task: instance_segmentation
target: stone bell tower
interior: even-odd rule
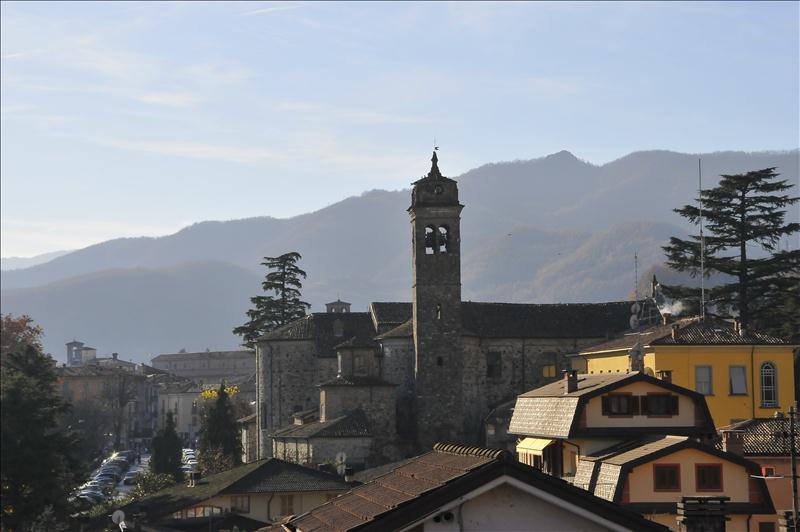
[[[415,369],[415,400],[417,440],[423,449],[428,449],[437,441],[459,442],[463,432],[461,341],[460,217],[463,208],[458,199],[457,181],[442,176],[438,167],[438,157],[434,150],[431,169],[427,176],[413,183],[412,202],[408,210],[411,218],[413,267],[413,334],[416,358]]]

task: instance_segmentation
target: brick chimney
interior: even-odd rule
[[[723,451],[728,452],[742,456],[743,454],[743,443],[744,431],[740,430],[721,430],[722,442],[722,447]]]
[[[564,394],[571,393],[577,391],[578,387],[578,374],[577,370],[564,370]]]
[[[682,501],[678,503],[677,518],[681,530],[688,532],[725,532],[726,528],[727,514],[726,504],[730,497],[682,497]]]

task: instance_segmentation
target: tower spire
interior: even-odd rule
[[[437,149],[435,148],[431,159],[432,165],[429,175],[430,176],[440,177],[441,175],[440,171],[438,167],[438,160]]]

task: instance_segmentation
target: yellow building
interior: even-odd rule
[[[704,395],[716,426],[722,426],[748,419],[772,417],[776,412],[787,412],[794,400],[795,388],[793,350],[798,345],[755,331],[736,330],[730,323],[689,318],[671,323],[630,331],[620,337],[586,349],[572,359],[572,367],[586,374],[624,373],[631,370],[642,369],[647,373],[696,391]]]

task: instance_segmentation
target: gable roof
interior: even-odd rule
[[[627,475],[634,467],[642,465],[686,449],[693,449],[741,466],[750,474],[757,473],[760,469],[756,463],[733,453],[727,453],[708,445],[702,444],[692,438],[670,435],[660,435],[615,445],[609,448],[603,449],[581,459],[575,479],[576,484],[611,502],[620,500]],[[729,505],[732,513],[770,513],[774,511],[766,486],[762,479],[759,485],[762,499],[757,503],[734,503]],[[639,508],[644,513],[653,513],[657,507],[660,513],[674,513],[675,503],[657,503],[648,510],[643,507]],[[637,503],[632,503],[631,507],[637,507]]]
[[[789,418],[754,418],[719,428],[720,432],[726,430],[738,430],[743,431],[743,452],[745,456],[779,456],[788,457],[790,453],[789,434]],[[800,431],[795,433],[794,444],[796,452],[800,455]],[[722,449],[722,440],[718,437],[716,444],[717,449]]]
[[[589,354],[615,351],[630,350],[638,341],[643,347],[653,345],[791,345],[788,341],[759,332],[750,330],[743,335],[736,332],[731,323],[720,320],[715,320],[708,318],[702,320],[698,317],[681,318],[665,325],[663,324],[628,330],[618,337],[583,349],[579,354]],[[677,338],[672,338],[673,327],[677,327],[678,333]]]
[[[269,437],[276,438],[310,438],[315,437],[319,438],[342,437],[372,437],[367,417],[362,410],[356,410],[345,415],[323,421],[318,420],[300,425],[288,425],[273,432]]]
[[[543,491],[572,508],[579,507],[595,515],[599,521],[610,522],[624,528],[634,530],[668,530],[663,527],[621,507],[602,500],[587,492],[517,461],[507,451],[443,444],[436,444],[433,451],[413,458],[393,470],[366,483],[304,514],[264,530],[288,530],[326,532],[395,530],[411,525],[443,505],[475,490],[500,477],[509,476],[535,489]]]
[[[135,506],[145,511],[149,518],[157,519],[206,500],[219,494],[256,493],[279,491],[303,491],[342,490],[350,488],[340,477],[281,460],[274,458],[252,462],[235,467],[229,470],[200,479],[194,487],[190,487],[184,482],[173,485],[158,492],[124,506],[123,509]]]
[[[310,340],[315,343],[317,357],[336,357],[335,346],[353,337],[365,337],[372,338],[375,334],[370,314],[366,312],[354,312],[350,313],[313,313],[272,331],[260,337],[257,341]],[[341,334],[337,336],[334,325],[338,322],[342,326]]]
[[[631,301],[620,302],[563,304],[529,304],[462,302],[462,319],[464,328],[481,337],[496,338],[587,338],[606,337],[629,326]]]
[[[630,373],[588,374],[577,374],[577,389],[566,394],[564,378],[549,384],[522,394],[517,398],[508,431],[509,434],[555,438],[567,438],[578,434],[593,435],[664,433],[693,435],[714,434],[714,424],[704,396],[694,391],[663,380],[652,377],[641,372]],[[590,399],[635,382],[645,382],[663,388],[680,395],[688,396],[700,407],[704,420],[703,426],[655,427],[636,427],[578,428],[578,421],[582,409]]]
[[[369,307],[373,322],[376,331],[381,332],[391,329],[411,319],[412,313],[412,303],[402,302],[372,302]]]

